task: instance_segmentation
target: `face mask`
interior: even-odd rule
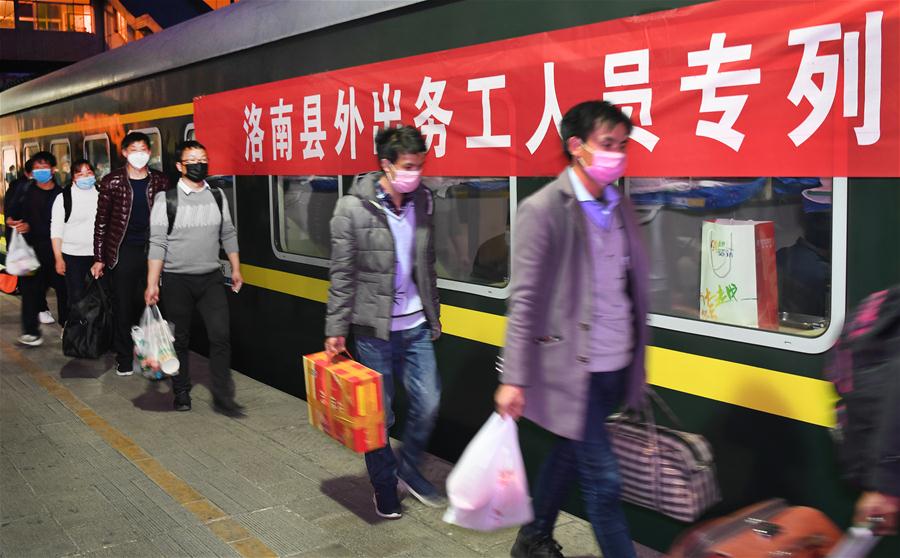
[[[145,167],[148,163],[150,159],[150,154],[145,151],[136,151],[128,154],[127,159],[131,166],[137,169],[141,169]]]
[[[414,191],[419,185],[421,178],[421,170],[401,170],[393,169],[393,179],[389,179],[392,187],[399,193],[409,193]]]
[[[45,183],[51,180],[52,176],[52,169],[34,169],[32,173],[33,178],[35,179],[37,183]]]
[[[595,151],[591,149],[584,143],[583,147],[592,154],[592,163],[588,166],[584,165],[583,160],[579,159],[586,173],[599,185],[605,186],[615,181],[623,175],[626,167],[626,157],[624,153],[604,151]]]
[[[208,175],[208,163],[193,163],[189,164],[183,164],[186,170],[185,175],[188,179],[195,182],[199,182],[205,179]]]
[[[96,177],[92,175],[75,179],[76,186],[81,189],[86,190],[93,188],[96,182]]]

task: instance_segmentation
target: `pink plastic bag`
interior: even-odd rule
[[[471,441],[447,479],[447,493],[450,504],[443,518],[444,522],[479,531],[490,531],[525,524],[534,518],[521,451],[519,446],[516,422],[508,417],[502,418],[495,412]]]

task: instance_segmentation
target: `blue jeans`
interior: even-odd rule
[[[440,399],[440,384],[433,347],[431,331],[427,323],[407,330],[391,332],[389,341],[361,336],[356,339],[357,358],[360,363],[382,374],[386,430],[390,429],[394,422],[392,403],[395,391],[395,378],[403,383],[409,402],[409,411],[402,439],[403,445],[399,453],[399,464],[391,448],[389,436],[386,447],[366,453],[365,460],[372,485],[377,492],[396,490],[398,475],[419,493],[432,494],[436,489],[421,475],[418,468],[436,420]]]
[[[579,479],[585,508],[603,556],[613,558],[634,558],[635,552],[620,502],[621,480],[618,465],[605,428],[605,418],[615,411],[623,396],[627,369],[614,372],[592,373],[584,439],[580,441],[560,437],[541,467],[534,491],[534,521],[522,528],[523,534],[535,536],[551,536],[560,509],[567,495],[571,480],[576,473]]]

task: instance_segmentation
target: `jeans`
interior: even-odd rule
[[[119,250],[118,260],[115,267],[111,270],[111,281],[113,296],[114,318],[113,344],[118,365],[124,370],[131,370],[133,361],[133,341],[131,335],[131,327],[137,325],[144,308],[144,294],[147,276],[147,265],[146,246],[139,244],[130,244],[124,241]]]
[[[576,474],[579,480],[585,508],[603,556],[614,558],[633,558],[635,553],[620,501],[621,479],[616,458],[613,452],[605,426],[605,418],[614,411],[623,398],[627,369],[614,372],[592,373],[584,439],[580,441],[560,437],[541,467],[534,491],[534,521],[521,529],[524,534],[534,536],[551,536],[560,509],[568,492],[570,481]]]
[[[215,400],[228,405],[234,402],[235,388],[230,369],[230,329],[229,310],[224,279],[220,270],[205,274],[195,275],[163,272],[160,299],[163,306],[163,318],[174,323],[174,347],[180,364],[179,373],[172,377],[174,394],[189,393],[192,387],[189,370],[189,356],[190,334],[193,312],[196,308],[204,322],[209,340],[209,365],[211,376],[210,390]]]
[[[431,331],[426,323],[407,330],[391,332],[389,341],[371,337],[359,336],[356,341],[357,357],[360,363],[382,374],[386,430],[394,424],[394,415],[391,407],[395,391],[395,378],[403,383],[409,400],[409,411],[402,439],[403,445],[399,453],[399,464],[390,446],[390,439],[386,435],[387,447],[365,453],[365,460],[371,483],[377,493],[396,490],[398,475],[419,493],[433,494],[435,489],[421,474],[418,469],[436,420],[440,399],[440,381],[437,371]]]
[[[41,332],[38,314],[42,311],[47,310],[46,295],[48,289],[52,287],[56,291],[58,314],[58,323],[63,326],[67,320],[69,304],[67,297],[67,291],[64,277],[56,273],[55,266],[55,260],[49,240],[45,241],[34,241],[32,246],[40,263],[40,267],[34,275],[20,277],[18,283],[19,289],[22,296],[21,318],[23,333],[41,337]]]
[[[86,280],[93,262],[93,256],[76,256],[63,253],[63,258],[66,266],[65,277],[66,286],[68,291],[68,301],[70,310],[82,299],[86,290]]]

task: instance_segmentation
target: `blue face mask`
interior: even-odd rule
[[[51,180],[52,176],[52,169],[34,169],[32,173],[33,178],[39,183],[45,183]]]
[[[96,182],[96,177],[92,175],[75,179],[75,183],[78,188],[86,190],[93,188]]]

